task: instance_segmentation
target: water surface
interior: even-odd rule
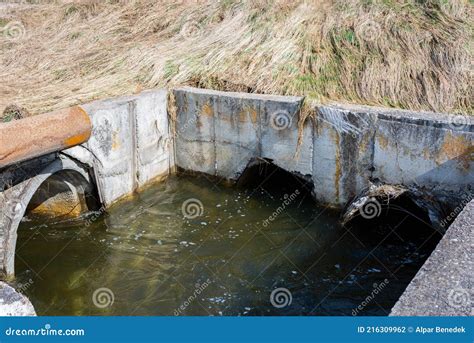
[[[439,239],[430,229],[400,216],[388,223],[342,228],[338,222],[339,214],[316,205],[299,180],[270,179],[261,186],[255,183],[244,188],[233,187],[202,177],[170,177],[166,182],[152,186],[130,200],[113,207],[108,213],[92,213],[80,219],[48,223],[25,220],[20,227],[16,257],[17,285],[31,300],[39,315],[382,315],[386,315]],[[284,288],[277,297],[271,297],[272,290]]]

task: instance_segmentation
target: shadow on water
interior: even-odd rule
[[[347,228],[339,225],[339,213],[317,205],[311,197],[311,184],[280,169],[269,162],[249,167],[235,188],[205,176],[192,177],[188,176],[171,177],[164,183],[151,186],[129,201],[120,203],[101,216],[91,213],[79,219],[46,224],[25,220],[20,227],[16,260],[17,284],[31,300],[40,315],[386,315],[436,244],[440,237],[430,226],[404,212],[384,211],[376,219],[353,221]],[[420,213],[416,213],[420,219],[429,223]]]

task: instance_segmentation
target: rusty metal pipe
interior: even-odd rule
[[[60,110],[5,123],[0,124],[0,168],[16,163],[75,146],[85,142],[90,138],[92,127],[91,121],[87,113],[79,106],[75,106],[70,108]]]

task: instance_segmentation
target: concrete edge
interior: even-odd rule
[[[15,290],[12,286],[4,282],[0,281],[0,316],[36,316],[35,310],[32,304],[28,298],[24,295]]]
[[[187,86],[170,89],[170,91],[178,91],[192,92],[198,94],[203,94],[216,96],[235,97],[244,99],[259,100],[271,100],[283,102],[287,101],[290,102],[300,101],[304,100],[305,96],[290,96],[280,95],[264,94],[250,93],[236,92],[222,91],[200,88],[198,88]]]
[[[420,125],[425,125],[455,130],[457,131],[474,132],[474,116],[462,114],[454,114],[439,112],[421,111],[407,110],[405,109],[363,105],[343,103],[329,103],[327,104],[315,106],[317,112],[317,108],[333,108],[348,113],[353,113],[359,115],[365,115],[370,114],[374,115],[378,118],[415,124]]]

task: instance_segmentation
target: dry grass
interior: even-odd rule
[[[0,25],[3,33],[0,37],[0,111],[9,104],[15,103],[37,113],[105,97],[137,92],[143,89],[186,84],[217,89],[296,95],[306,95],[308,99],[322,102],[330,100],[438,111],[472,113],[472,52],[473,6],[470,1],[444,0],[393,1],[389,0],[279,1],[172,1],[95,1],[43,2],[34,5],[0,9]],[[19,31],[14,30],[15,20],[19,23]]]

